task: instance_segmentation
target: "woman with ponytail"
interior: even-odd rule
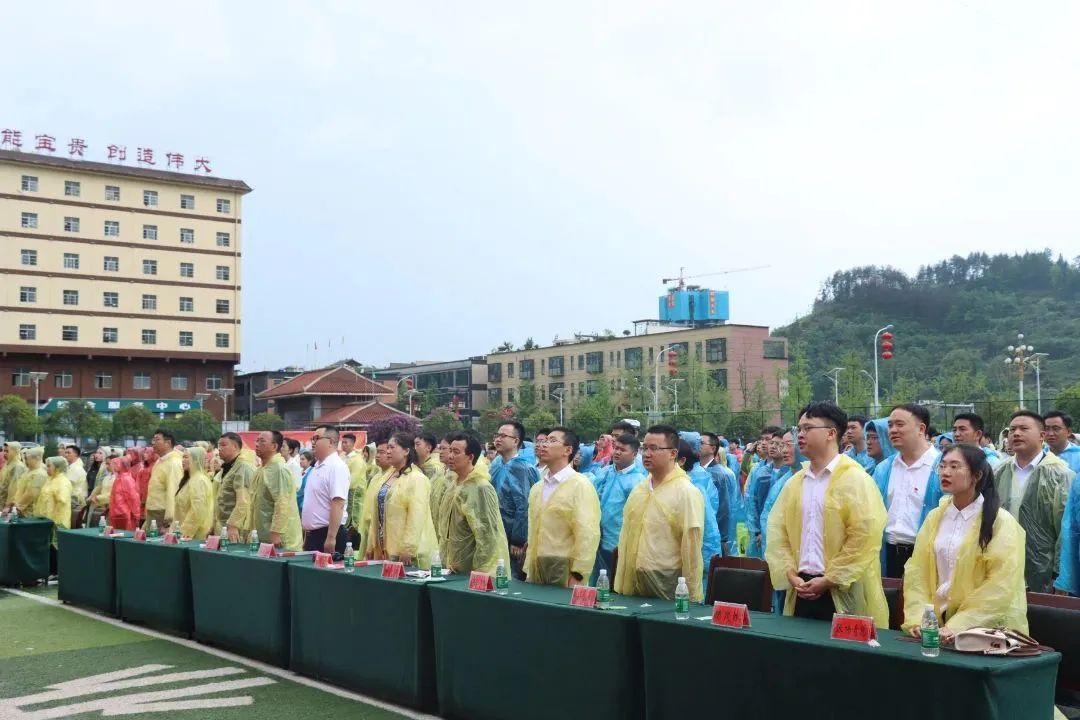
[[[974,627],[1005,627],[1027,633],[1025,581],[1025,534],[1018,522],[1001,506],[990,463],[977,445],[957,444],[947,448],[941,458],[938,471],[944,496],[937,507],[929,513],[918,534],[912,556],[906,564],[904,579],[905,616],[903,630],[918,638],[925,606],[932,603],[939,618],[941,643],[950,642],[956,633]]]

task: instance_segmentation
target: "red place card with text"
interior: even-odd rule
[[[403,562],[392,562],[388,561],[383,563],[382,572],[381,576],[384,578],[393,579],[400,579],[405,577],[405,570]]]
[[[314,558],[314,566],[317,568],[326,568],[330,566],[332,559],[332,555],[327,553],[316,552]]]
[[[220,550],[220,537],[215,535],[207,535],[205,546],[207,550]]]
[[[596,588],[590,587],[583,585],[575,585],[572,590],[572,594],[570,604],[573,606],[577,606],[589,608],[594,608],[596,604],[597,592]]]
[[[740,604],[721,602],[717,601],[714,604],[711,624],[726,627],[737,628],[750,627],[751,624],[747,606],[744,604]]]
[[[106,526],[102,534],[106,537],[111,537],[113,532],[113,530],[112,526]]]
[[[877,639],[876,629],[872,617],[866,617],[835,613],[833,617],[830,639],[847,640],[865,643],[872,639]]]
[[[163,540],[164,544],[177,545],[178,543],[178,538],[174,534],[170,532],[165,534]]]
[[[136,541],[145,542],[147,537],[145,530],[141,529],[137,529],[134,534],[133,539]]]
[[[272,543],[260,543],[257,553],[257,556],[261,558],[272,558],[274,555],[274,547]]]
[[[482,572],[472,571],[470,575],[469,584],[469,590],[488,592],[494,590],[493,580],[491,575]]]

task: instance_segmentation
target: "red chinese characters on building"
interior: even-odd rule
[[[12,129],[4,129],[0,131],[0,148],[7,147],[17,149],[21,149],[22,145],[22,135],[21,131]]]
[[[55,152],[55,138],[45,134],[35,135],[36,142],[35,149],[40,151]]]
[[[184,155],[179,153],[172,152],[166,154],[167,162],[167,166],[177,169],[181,169],[184,164]]]
[[[212,171],[209,164],[210,160],[204,157],[199,157],[195,159],[195,164],[194,171],[197,172],[202,171],[207,174],[210,174]]]
[[[72,138],[69,143],[69,155],[73,157],[77,156],[80,157],[84,157],[85,151],[87,150],[87,146],[85,140],[80,138]]]
[[[143,148],[139,147],[137,151],[137,162],[141,164],[156,165],[156,161],[154,159],[154,151],[150,148]]]
[[[110,160],[117,160],[122,162],[126,160],[126,146],[120,146],[113,144],[107,146],[107,158]]]

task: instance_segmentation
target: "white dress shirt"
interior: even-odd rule
[[[558,486],[574,473],[573,466],[569,464],[558,472],[553,474],[545,470],[543,476],[542,500],[545,504],[550,496]]]
[[[841,457],[839,453],[820,473],[814,473],[810,467],[806,468],[803,484],[802,505],[802,523],[798,572],[814,575],[821,575],[825,574],[824,541],[824,503],[826,491],[832,474]]]
[[[925,452],[911,465],[906,465],[898,453],[894,458],[887,491],[888,518],[886,528],[886,541],[890,544],[913,545],[919,529],[926,489],[937,453],[933,446],[929,446]]]
[[[1018,511],[1023,499],[1027,484],[1030,477],[1045,457],[1046,453],[1045,450],[1036,455],[1027,465],[1021,467],[1015,456],[1012,460],[1015,480],[1012,484],[1011,491],[1011,497],[1006,499],[1009,507],[1009,511],[1015,515]]]
[[[330,519],[330,504],[335,499],[347,500],[350,486],[350,474],[345,463],[337,453],[332,453],[326,459],[314,465],[309,475],[305,487],[302,517],[302,528],[307,531],[328,527]],[[346,509],[342,512],[341,524],[345,526],[348,514]]]
[[[947,603],[948,594],[955,573],[957,557],[960,545],[972,526],[980,520],[984,497],[980,494],[974,501],[962,510],[958,510],[951,502],[945,510],[934,543],[934,549],[937,568],[938,587],[935,594],[935,601],[940,613],[944,613]]]

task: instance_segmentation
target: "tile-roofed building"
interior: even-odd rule
[[[366,403],[350,403],[329,412],[315,419],[312,424],[317,427],[325,425],[343,429],[366,429],[371,423],[396,416],[411,417],[408,413],[396,409],[379,401],[373,401]]]
[[[272,409],[285,420],[287,427],[294,428],[311,426],[317,418],[350,403],[369,403],[376,400],[389,401],[395,399],[395,390],[361,375],[348,366],[337,366],[306,372],[259,393],[256,398],[273,403]]]

